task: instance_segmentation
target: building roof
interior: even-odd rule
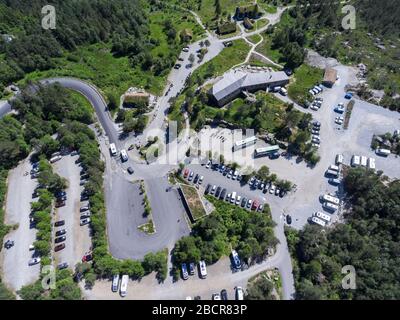
[[[337,71],[335,69],[331,68],[326,68],[325,71],[324,80],[322,81],[327,82],[333,83],[336,82],[337,78]]]
[[[250,87],[261,85],[269,85],[267,84],[283,81],[288,81],[289,79],[285,72],[280,71],[278,72],[261,71],[253,72],[238,70],[231,70],[223,75],[222,79],[215,84],[212,88],[211,91],[212,94],[218,101],[231,94],[238,90],[245,90]]]

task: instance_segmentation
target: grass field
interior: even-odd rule
[[[311,88],[317,84],[321,83],[323,76],[323,70],[306,65],[308,64],[304,64],[294,71],[294,82],[289,86],[288,93],[289,97],[299,104],[302,105],[307,98],[308,100],[310,95],[308,92]]]
[[[254,44],[256,44],[262,39],[260,35],[258,34],[254,34],[256,35],[253,35],[247,38],[248,40]]]
[[[276,63],[279,63],[283,57],[283,55],[278,51],[280,50],[275,50],[271,48],[271,39],[269,36],[265,35],[264,34],[264,39],[262,43],[256,47],[256,51],[264,55],[269,58]]]
[[[197,189],[192,186],[181,184],[180,186],[182,191],[185,196],[186,201],[190,209],[193,216],[193,219],[196,221],[205,216],[206,214],[202,201],[198,193]]]

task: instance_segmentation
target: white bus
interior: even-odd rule
[[[340,200],[337,198],[329,194],[324,194],[326,195],[322,196],[322,200],[326,201],[324,202],[329,202],[335,204],[335,205],[339,205],[340,204]]]
[[[127,150],[122,149],[124,150],[121,150],[120,155],[122,161],[124,162],[128,161],[128,155],[126,151]]]
[[[112,156],[116,156],[117,155],[117,151],[116,147],[114,143],[111,143],[110,146],[110,152]]]
[[[324,213],[318,211],[314,213],[314,216],[321,219],[327,221],[325,222],[329,222],[331,221],[331,217],[328,215]]]
[[[127,275],[123,275],[121,281],[120,293],[121,297],[125,297],[127,294],[127,288],[129,280],[129,276]]]
[[[374,158],[369,158],[368,161],[368,168],[374,170],[376,169],[376,165],[375,160]]]
[[[328,202],[324,202],[323,207],[325,209],[329,211],[334,212],[338,210],[339,209],[338,205],[336,205],[332,203]]]
[[[54,163],[62,159],[63,158],[59,155],[55,156],[50,159],[50,163]]]
[[[321,225],[319,226],[325,227],[326,225],[325,221],[324,221],[317,217],[313,216],[312,218],[311,216],[311,221],[316,224]]]
[[[359,166],[360,164],[360,156],[354,155],[353,156],[351,160],[351,166],[354,167]]]
[[[271,154],[277,153],[279,150],[279,146],[275,145],[276,146],[272,146],[260,148],[255,149],[254,155],[255,159],[256,157],[267,156]]]
[[[243,140],[237,141],[234,143],[233,147],[233,151],[234,151],[245,148],[248,146],[250,146],[256,144],[257,138],[258,137],[253,136],[248,138],[247,138]]]
[[[363,167],[367,167],[367,157],[365,156],[361,156],[361,166]]]

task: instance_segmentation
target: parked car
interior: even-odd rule
[[[190,171],[187,169],[184,170],[184,176],[183,174],[184,178],[188,178],[187,177]]]
[[[263,212],[264,208],[264,206],[265,205],[261,204],[259,205],[257,210],[260,212]]]
[[[227,191],[228,190],[224,188],[221,193],[219,198],[220,200],[224,200],[226,196]]]
[[[238,254],[236,250],[232,250],[231,253],[232,261],[232,265],[233,263],[234,268],[239,269],[241,269],[242,265],[241,266],[241,261]]]
[[[64,201],[58,201],[55,203],[55,207],[58,208],[62,207],[66,205],[66,202]]]
[[[213,185],[212,190],[211,188],[210,194],[214,194],[215,192],[217,187],[215,186],[217,185]]]
[[[271,185],[270,189],[269,190],[270,194],[274,194],[276,189],[276,186],[275,185]]]
[[[55,222],[55,227],[57,227],[65,225],[65,220],[62,220]]]
[[[93,256],[92,253],[87,253],[83,256],[82,261],[83,262],[89,262],[89,261],[93,260]]]
[[[85,211],[87,212],[82,213],[80,217],[81,220],[91,217],[91,212],[89,211]]]
[[[216,293],[212,294],[212,300],[221,300],[220,294],[219,293]]]
[[[194,172],[192,171],[191,171],[188,178],[189,181],[192,181],[194,176]]]
[[[244,292],[242,288],[240,287],[236,287],[235,293],[236,295],[236,300],[243,300],[244,298]]]
[[[28,266],[32,266],[37,264],[40,263],[41,259],[40,257],[36,257],[38,258],[33,258],[29,260],[28,264],[30,265]]]
[[[66,234],[66,229],[61,229],[63,230],[56,231],[55,236],[58,237],[62,236]]]
[[[55,243],[60,243],[65,241],[66,240],[66,236],[60,236],[62,237],[55,238]]]
[[[199,181],[198,179],[198,184],[201,185],[204,179],[204,176],[200,176]]]
[[[247,198],[245,197],[244,196],[241,202],[241,207],[245,207],[247,202]]]
[[[222,188],[219,186],[216,191],[215,193],[215,197],[217,197],[217,199],[220,195]]]
[[[190,277],[189,276],[187,268],[186,263],[182,263],[181,268],[182,273],[182,277],[185,281],[186,280]]]
[[[247,208],[249,208],[250,209],[253,203],[253,202],[250,198],[247,203]]]
[[[128,167],[127,170],[127,171],[131,176],[134,172],[134,171],[132,167]]]
[[[80,222],[80,226],[83,226],[88,224],[92,221],[91,220],[90,218],[84,218],[86,219],[81,219]]]
[[[54,249],[55,251],[56,252],[57,252],[65,248],[65,243],[62,243],[58,245],[57,246],[56,245]]]
[[[90,207],[88,204],[87,206],[83,206],[80,208],[80,212],[84,212],[89,210],[90,208]]]
[[[120,277],[119,274],[113,276],[112,287],[112,292],[118,292],[119,284]]]
[[[57,269],[60,270],[68,268],[68,266],[69,266],[67,262],[63,262],[65,263],[61,263],[57,265]]]
[[[7,240],[4,245],[4,246],[7,250],[14,246],[14,241],[10,240]]]
[[[286,221],[289,226],[292,222],[292,219],[290,215],[287,215],[286,217]]]
[[[211,189],[211,185],[209,183],[206,187],[205,192],[206,195],[209,194],[209,193]]]
[[[208,167],[209,169],[211,165],[211,161],[209,160],[206,165],[205,167],[208,169]]]
[[[203,260],[199,262],[199,271],[200,271],[199,273],[201,278],[204,279],[207,277],[207,273],[206,264],[204,260]]]
[[[228,300],[228,294],[226,289],[222,289],[224,290],[221,290],[221,299],[224,300]]]
[[[190,275],[194,275],[195,273],[195,263],[190,263],[189,266],[189,273]]]
[[[199,178],[199,174],[195,174],[197,175],[194,177],[193,183],[197,184],[195,183],[197,183]]]

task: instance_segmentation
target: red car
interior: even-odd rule
[[[189,170],[187,169],[185,169],[184,172],[184,178],[188,178],[187,177],[189,173]]]
[[[255,200],[253,201],[252,210],[257,210],[259,206],[259,204],[258,200]]]
[[[58,245],[56,245],[54,250],[56,251],[54,252],[57,252],[65,248],[65,244],[63,243]]]
[[[88,262],[92,260],[93,258],[92,254],[90,253],[88,253],[84,255],[82,259],[82,262]]]

